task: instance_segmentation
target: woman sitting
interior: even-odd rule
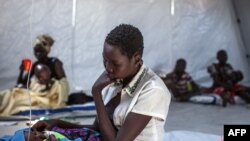
[[[49,57],[48,55],[50,52],[51,48],[54,43],[54,41],[52,37],[48,35],[41,35],[37,37],[34,42],[34,54],[37,59],[37,61],[33,63],[30,74],[30,76],[31,78],[34,74],[34,69],[38,64],[42,64],[46,65],[50,68],[51,72],[51,77],[57,80],[63,79],[67,79],[63,68],[63,64],[58,58],[54,57]],[[21,63],[19,76],[17,81],[17,85],[20,87],[24,87],[26,85],[28,77],[28,73],[24,74],[25,72],[24,68],[23,63]],[[68,80],[64,80],[66,81]]]
[[[143,37],[139,29],[131,25],[121,24],[113,29],[106,37],[104,44],[102,56],[105,69],[96,81],[92,87],[92,93],[96,107],[97,116],[95,122],[91,125],[80,125],[67,122],[60,120],[52,120],[40,121],[32,127],[34,130],[41,131],[55,127],[59,127],[64,129],[81,128],[88,128],[96,131],[100,133],[100,140],[105,141],[163,141],[164,127],[168,112],[170,101],[170,94],[163,81],[149,68],[142,62],[143,47]]]

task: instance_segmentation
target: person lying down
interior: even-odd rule
[[[85,128],[79,128],[65,129],[57,127],[54,127],[52,130],[48,131],[49,130],[41,131],[36,131],[31,128],[27,128],[19,130],[17,130],[13,136],[7,136],[0,138],[1,141],[100,141],[99,137],[100,135],[99,133],[89,129]]]

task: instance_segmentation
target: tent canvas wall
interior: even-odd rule
[[[0,11],[0,59],[1,63],[0,70],[0,89],[5,89],[15,85],[21,60],[27,57],[35,61],[32,48],[32,42],[37,35],[47,33],[51,35],[56,41],[52,49],[51,56],[56,56],[63,61],[65,70],[70,83],[71,91],[82,90],[90,90],[95,80],[101,73],[104,70],[102,62],[102,49],[104,40],[107,33],[118,24],[123,23],[131,24],[138,27],[141,31],[144,37],[145,50],[143,58],[145,63],[155,71],[166,73],[170,72],[174,66],[175,62],[178,58],[185,58],[187,61],[187,70],[200,85],[211,86],[211,80],[206,70],[207,66],[216,61],[216,52],[221,49],[225,49],[228,53],[229,57],[229,61],[235,69],[242,70],[245,77],[243,81],[244,84],[250,84],[249,61],[246,57],[246,52],[249,52],[249,39],[247,43],[246,40],[250,37],[249,32],[245,35],[243,40],[236,18],[235,9],[231,0],[129,0],[7,0],[1,0]]]
[[[236,14],[237,21],[241,32],[243,43],[245,46],[247,50],[247,56],[249,60],[250,46],[250,20],[249,16],[250,10],[250,1],[248,0],[233,0],[234,9]]]

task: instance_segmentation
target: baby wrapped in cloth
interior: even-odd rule
[[[45,131],[41,132],[37,131],[33,131],[32,129],[27,128],[16,131],[14,135],[12,136],[5,136],[1,138],[0,139],[2,141],[100,141],[100,135],[98,132],[85,128],[66,129],[61,128],[57,127],[53,127],[51,131]]]
[[[6,90],[1,91],[0,94],[3,98],[0,102],[0,116],[8,116],[16,113],[21,111],[28,110],[30,107],[30,101],[31,103],[32,108],[56,108],[63,107],[67,101],[69,88],[68,85],[66,78],[63,78],[59,80],[56,80],[50,77],[50,70],[46,65],[40,64],[36,66],[35,70],[35,74],[36,78],[32,79],[28,90],[24,88],[14,88]],[[29,93],[31,97],[29,99]]]

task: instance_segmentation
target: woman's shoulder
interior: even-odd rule
[[[50,57],[48,63],[47,61],[47,65],[51,68],[57,67],[61,67],[63,64],[61,60],[56,57]]]
[[[227,67],[231,69],[233,69],[232,65],[229,63],[227,63],[226,66]]]
[[[39,61],[35,61],[33,64],[33,66],[35,66],[39,64]]]
[[[168,93],[168,90],[165,84],[161,78],[152,70],[149,67],[148,70],[145,76],[142,80],[142,89],[151,89],[157,91],[161,91],[163,93]]]
[[[62,65],[62,62],[59,58],[55,57],[50,57],[49,60],[49,62],[54,63],[61,63]]]

